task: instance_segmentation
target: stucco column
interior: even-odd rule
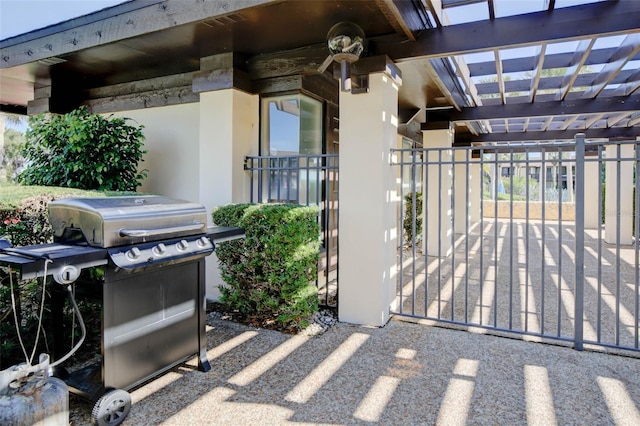
[[[236,89],[223,90],[200,93],[199,148],[199,185],[200,189],[199,200],[206,208],[209,215],[209,224],[213,223],[210,214],[215,207],[231,203],[250,202],[250,194],[249,175],[243,169],[245,155],[258,155],[259,101],[257,95],[251,95]],[[206,261],[207,299],[216,300],[220,297],[218,287],[222,282],[217,266],[218,262],[215,252]]]
[[[612,244],[616,244],[618,231],[617,216],[620,215],[620,227],[619,231],[620,237],[619,244],[626,245],[632,244],[633,240],[632,228],[633,220],[633,161],[628,160],[621,161],[619,165],[616,161],[610,161],[606,162],[606,174],[605,219],[605,242]],[[634,157],[634,149],[632,145],[622,145],[615,144],[606,146],[606,156],[608,159],[613,158],[625,158],[629,159]],[[618,187],[618,172],[620,175],[620,184]],[[619,192],[619,210],[618,207],[618,190]]]
[[[383,326],[389,319],[390,306],[395,294],[397,266],[396,254],[398,243],[397,238],[397,210],[400,206],[397,192],[398,166],[390,166],[390,150],[397,145],[397,118],[398,84],[383,71],[369,75],[369,92],[360,94],[340,92],[340,188],[339,197],[340,213],[339,218],[340,240],[339,262],[340,267],[339,304],[339,320],[345,322],[375,326]]]
[[[597,229],[601,223],[601,219],[599,215],[598,197],[598,192],[600,188],[598,184],[600,163],[596,161],[585,161],[585,177],[584,210],[584,223],[586,229]]]
[[[426,212],[424,230],[425,234],[423,238],[424,245],[423,250],[429,256],[446,257],[450,255],[452,246],[451,241],[453,229],[452,216],[451,178],[453,169],[451,165],[452,153],[451,149],[454,135],[451,129],[423,131],[423,145],[428,151],[428,164],[426,168],[426,176],[423,200],[424,204],[423,211]],[[450,163],[440,165],[437,163]]]
[[[454,230],[456,234],[465,233],[467,228],[467,216],[470,216],[471,212],[470,200],[472,180],[471,177],[471,165],[467,166],[467,162],[471,162],[470,153],[467,149],[454,151],[454,180],[455,184],[454,189],[454,203],[455,207],[454,212]],[[472,221],[469,218],[469,227]]]
[[[470,200],[470,207],[469,211],[470,217],[470,223],[475,223],[480,221],[480,205],[482,196],[481,179],[481,166],[478,159],[474,159],[470,165],[470,188],[469,192]]]

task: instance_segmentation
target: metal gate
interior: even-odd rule
[[[338,265],[338,198],[339,194],[338,177],[338,154],[324,154],[320,155],[270,156],[246,156],[244,169],[251,173],[250,202],[269,203],[277,202],[319,206],[318,221],[321,227],[321,251],[318,266],[318,278],[316,282],[321,306],[337,307]]]
[[[640,168],[640,141],[627,141],[587,143],[579,134],[575,142],[563,143],[393,150],[394,165],[399,166],[401,207],[399,214],[398,281],[394,313],[487,331],[526,335],[528,339],[572,342],[576,349],[582,349],[585,344],[639,351],[640,293],[639,229],[640,183],[636,173]]]

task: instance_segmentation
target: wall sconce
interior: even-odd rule
[[[365,35],[363,30],[356,24],[349,22],[340,22],[332,27],[327,34],[327,45],[331,54],[320,67],[321,73],[334,61],[339,62],[341,69],[341,91],[351,91],[351,80],[350,65],[359,59],[364,50]]]

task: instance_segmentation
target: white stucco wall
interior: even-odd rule
[[[180,199],[199,202],[199,103],[194,103],[187,104],[119,112],[118,116],[130,118],[139,124],[144,126],[143,132],[145,136],[144,149],[148,151],[139,167],[148,170],[148,175],[137,191],[152,193]]]
[[[180,105],[118,112],[118,116],[129,118],[144,126],[145,143],[144,148],[148,151],[141,166],[150,172],[138,191],[152,193],[202,203],[207,210],[208,225],[212,225],[211,211],[217,206],[249,201],[249,178],[243,167],[245,155],[258,155],[259,104],[257,95],[250,95],[234,89],[201,93],[200,102]],[[207,279],[207,299],[218,300],[221,281],[215,253],[207,259],[206,275]]]
[[[249,174],[244,170],[244,157],[258,154],[259,107],[259,97],[234,89],[200,93],[200,129],[198,137],[200,141],[199,153],[196,159],[200,166],[200,183],[199,200],[209,211],[218,206],[230,203],[250,202]]]

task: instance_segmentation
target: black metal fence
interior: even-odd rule
[[[530,339],[549,339],[571,342],[577,350],[588,344],[640,352],[640,231],[640,180],[637,176],[640,166],[640,141],[630,141],[586,143],[582,136],[573,143],[393,150],[394,165],[399,166],[399,192],[404,205],[399,214],[398,257],[397,314],[464,326],[481,331],[495,331],[525,335]]]

